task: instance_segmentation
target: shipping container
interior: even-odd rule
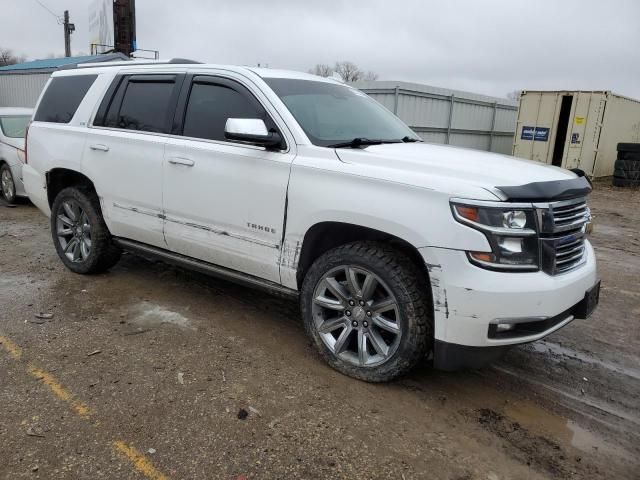
[[[511,154],[516,123],[517,111],[517,101],[419,84],[394,81],[360,81],[352,84],[376,100],[400,118],[408,125],[424,140],[431,143],[447,144],[500,153]]]
[[[579,168],[592,178],[613,175],[617,143],[622,142],[640,142],[640,101],[629,98],[607,91],[523,91],[520,98],[516,134],[513,146],[513,156],[539,161],[552,165],[569,169]]]

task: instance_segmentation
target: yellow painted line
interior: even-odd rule
[[[0,343],[7,352],[15,359],[20,359],[22,355],[22,351],[20,347],[19,347],[10,340],[4,336],[0,336]]]
[[[155,468],[150,460],[136,449],[128,445],[122,441],[114,441],[113,444],[114,448],[124,455],[133,465],[135,469],[149,479],[154,480],[167,480],[167,477]]]
[[[28,373],[45,384],[56,397],[69,405],[77,415],[84,419],[88,419],[94,412],[86,405],[76,399],[73,394],[58,382],[53,375],[31,364],[27,364],[27,369]],[[129,460],[133,468],[150,480],[167,480],[166,476],[154,467],[151,461],[143,454],[133,447],[128,445],[122,441],[113,441],[112,446]],[[22,350],[17,345],[7,338],[0,334],[0,344],[14,359],[19,360],[22,356]],[[96,428],[100,426],[100,422],[96,420],[93,424]]]
[[[49,373],[30,364],[27,369],[30,374],[44,383],[53,393],[57,397],[61,400],[69,404],[76,413],[81,417],[87,419],[92,413],[90,408],[74,398],[70,391],[66,389]]]

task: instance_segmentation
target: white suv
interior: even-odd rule
[[[341,372],[368,381],[387,381],[409,370],[422,359],[431,359],[436,367],[446,369],[481,366],[502,354],[507,346],[537,340],[578,318],[586,318],[597,304],[599,288],[593,249],[585,237],[591,218],[585,200],[591,188],[586,178],[565,170],[484,152],[427,144],[390,112],[362,92],[333,80],[300,73],[266,69],[170,62],[83,67],[54,73],[41,97],[27,135],[27,163],[22,172],[30,199],[51,218],[52,238],[62,262],[75,273],[106,271],[118,261],[122,249],[155,255],[170,262],[282,294],[298,296],[307,332],[326,361]]]

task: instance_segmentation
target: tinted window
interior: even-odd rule
[[[53,78],[44,94],[34,118],[35,121],[51,122],[56,123],[67,123],[71,121],[78,107],[89,89],[97,77],[97,75],[84,75],[78,76],[57,77]]]
[[[111,112],[107,115],[109,125],[119,128],[143,131],[167,133],[169,109],[174,88],[174,82],[146,81],[129,81],[117,116],[116,125],[111,125],[108,118],[112,117]]]
[[[225,140],[224,130],[227,118],[258,118],[265,119],[265,112],[254,102],[250,102],[246,96],[233,89],[223,85],[208,83],[193,83],[186,109],[183,131],[183,136],[216,140]]]
[[[5,117],[0,117],[0,127],[3,133],[6,137],[13,138],[24,138],[25,136],[26,128],[30,120],[30,116],[7,116]]]
[[[405,137],[418,139],[417,135],[399,119],[383,106],[360,91],[344,85],[327,82],[294,79],[266,78],[266,82],[281,99],[313,143],[320,146],[327,146],[352,140],[359,137],[363,138],[399,141]]]

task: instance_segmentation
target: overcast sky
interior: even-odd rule
[[[634,0],[476,0],[392,0],[239,0],[231,1],[201,0],[136,0],[138,47],[159,50],[162,58],[187,57],[207,62],[249,65],[267,64],[271,67],[306,71],[317,63],[333,63],[338,60],[351,60],[363,69],[378,72],[380,80],[403,80],[500,96],[517,89],[567,89],[610,90],[640,99],[640,0]],[[0,46],[33,59],[64,53],[63,30],[54,16],[34,0],[2,0]],[[77,29],[72,36],[73,54],[89,51],[88,0],[40,0],[57,15],[67,8]]]

